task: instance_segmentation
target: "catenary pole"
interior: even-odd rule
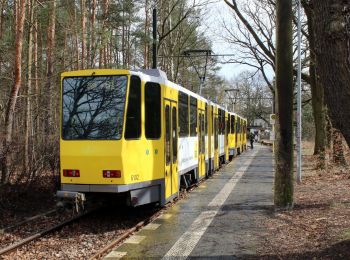
[[[297,8],[298,24],[297,22],[298,54],[298,63],[297,84],[297,137],[297,183],[301,183],[302,175],[302,161],[301,140],[301,129],[302,125],[301,118],[302,111],[301,110],[301,4],[300,0],[296,0]]]

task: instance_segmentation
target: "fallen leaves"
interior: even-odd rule
[[[302,185],[295,185],[295,206],[293,210],[289,211],[275,213],[264,219],[263,223],[267,231],[264,235],[263,241],[258,251],[259,257],[286,259],[319,259],[350,258],[350,173],[349,169],[338,167],[331,165],[325,170],[320,171],[315,169],[317,161],[313,156],[304,156],[303,179]]]

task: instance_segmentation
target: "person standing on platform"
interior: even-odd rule
[[[249,137],[251,149],[253,149],[253,145],[255,136],[252,132],[250,132]]]

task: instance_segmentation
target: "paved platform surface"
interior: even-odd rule
[[[259,219],[266,214],[273,204],[273,195],[272,191],[273,179],[273,169],[271,147],[256,145],[253,150],[249,150],[235,159],[189,194],[187,198],[180,201],[170,208],[161,216],[131,237],[108,254],[104,259],[143,259],[147,258],[164,259],[198,259],[233,259],[237,257],[246,257],[255,255],[259,235],[264,232],[259,224]]]

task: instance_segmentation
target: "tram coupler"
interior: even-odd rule
[[[76,213],[79,213],[80,209],[83,211],[84,209],[84,204],[86,200],[86,197],[84,193],[68,191],[64,191],[58,190],[56,193],[56,197],[62,199],[66,200],[70,200],[74,202],[74,207],[76,211]]]

